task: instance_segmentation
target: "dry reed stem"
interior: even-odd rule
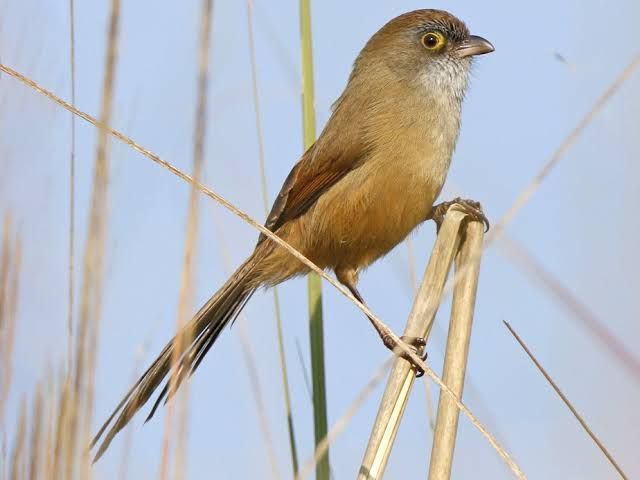
[[[253,21],[253,0],[247,0],[247,15],[252,86],[252,92],[254,108],[256,133],[258,146],[259,165],[261,185],[261,193],[265,215],[269,214],[269,199],[267,181],[262,122],[261,123],[260,101],[258,87],[258,76]],[[287,363],[286,361],[280,304],[277,285],[272,288],[273,294],[278,350],[283,387],[285,412],[290,446],[293,474],[297,476],[298,468],[298,461],[289,385]]]
[[[45,433],[45,457],[43,463],[43,468],[47,478],[56,478],[55,473],[54,466],[56,422],[60,413],[56,404],[58,393],[55,388],[55,385],[61,386],[63,382],[56,382],[53,370],[50,368],[47,377],[47,394],[46,411],[45,418],[47,422],[47,430]]]
[[[75,265],[75,161],[76,115],[70,114],[70,148],[69,171],[69,219],[68,242],[68,311],[67,326],[68,334],[67,344],[68,370],[71,371],[73,336],[74,281]],[[69,0],[69,40],[70,46],[69,55],[71,94],[71,103],[76,104],[75,71],[75,5],[74,0]]]
[[[407,249],[408,274],[411,288],[414,300],[418,292],[418,285],[415,264],[415,255],[413,242],[410,236],[405,241]],[[435,418],[431,384],[426,378],[423,383],[425,390],[425,394],[426,410],[429,428],[433,432],[435,425]]]
[[[0,447],[0,475],[2,475],[0,478],[9,478],[9,464],[7,452],[7,445],[6,434],[4,430],[1,432],[2,436]]]
[[[263,132],[261,121],[261,115],[258,86],[258,79],[256,53],[253,22],[253,0],[247,0],[247,16],[249,43],[250,64],[251,68],[252,94],[257,142],[258,146],[259,166],[261,186],[261,195],[265,212],[268,214],[269,208],[269,202],[267,182]]]
[[[631,351],[616,337],[602,320],[583,302],[569,290],[562,281],[545,268],[543,264],[530,254],[522,244],[505,234],[501,238],[507,254],[515,264],[521,267],[528,275],[536,280],[563,305],[608,352],[621,363],[636,382],[640,382],[640,359]]]
[[[484,234],[484,226],[479,222],[471,222],[459,233],[464,236],[455,260],[457,276],[462,269],[464,277],[457,283],[454,293],[442,377],[444,382],[461,398],[463,390],[471,335],[480,267],[480,255]],[[450,480],[457,432],[459,412],[457,408],[449,398],[441,392],[439,402],[428,476],[429,480]]]
[[[584,419],[578,412],[566,396],[542,366],[521,338],[515,331],[507,321],[502,321],[520,345],[528,356],[572,413],[586,432],[596,444],[621,477],[625,480],[629,478],[623,471],[603,443],[589,427]]]
[[[22,259],[22,246],[20,238],[13,235],[10,217],[7,215],[4,221],[2,239],[2,251],[0,255],[0,358],[2,362],[2,368],[0,368],[0,424],[3,420],[5,404],[10,391],[12,376],[12,361],[17,319],[17,306],[20,274]]]
[[[299,473],[295,478],[297,480],[302,480],[307,477],[314,468],[317,463],[326,453],[330,445],[345,428],[353,417],[362,406],[367,398],[371,395],[377,386],[382,380],[392,362],[393,358],[388,359],[377,369],[346,411],[332,426],[325,437],[319,442],[312,457],[304,463]]]
[[[194,289],[193,265],[197,247],[198,221],[199,212],[198,203],[199,198],[197,190],[193,184],[190,190],[189,205],[179,297],[178,310],[176,320],[176,334],[177,342],[172,354],[169,381],[168,399],[176,389],[178,378],[177,372],[180,360],[186,347],[191,343],[192,332],[188,331],[185,335],[177,335],[188,322]],[[209,57],[213,0],[202,0],[197,85],[197,99],[195,121],[193,167],[193,177],[196,182],[200,181],[203,172],[205,140],[207,124],[207,110]],[[184,386],[180,398],[182,405],[179,423],[180,427],[176,451],[174,478],[179,479],[183,477],[185,469],[184,458],[186,449],[187,423],[188,387]],[[173,402],[169,400],[165,420],[159,476],[161,480],[166,480],[168,473],[169,452],[172,432],[173,410]]]
[[[11,232],[12,228],[11,223],[11,218],[9,215],[5,215],[3,224],[2,243],[2,251],[0,257],[0,329],[5,329],[8,321],[7,309],[9,292],[9,283],[8,281],[11,262]]]
[[[12,452],[11,461],[10,476],[11,480],[20,480],[25,479],[27,454],[26,437],[27,424],[26,405],[26,398],[22,396],[20,410],[18,421],[18,428],[15,436],[14,447]]]
[[[72,460],[73,449],[71,445],[71,434],[73,411],[75,404],[73,397],[72,376],[69,374],[62,379],[59,395],[59,410],[55,429],[54,448],[52,471],[55,478],[71,478]]]
[[[90,475],[89,449],[83,447],[90,437],[91,420],[93,412],[96,352],[98,331],[102,304],[103,277],[108,205],[109,161],[109,139],[108,130],[102,126],[111,124],[117,47],[120,13],[120,0],[111,0],[110,13],[108,26],[104,76],[101,99],[100,127],[98,131],[95,166],[88,232],[85,250],[78,338],[78,351],[76,359],[76,376],[75,380],[73,420],[70,432],[68,459],[71,463],[70,456],[75,449],[81,453],[80,475],[87,479]],[[85,418],[79,419],[82,414]],[[82,436],[78,438],[79,431]]]
[[[42,454],[47,452],[42,448],[43,440],[44,409],[43,387],[40,381],[36,387],[36,391],[31,418],[32,425],[31,428],[31,434],[29,450],[29,473],[27,478],[30,480],[37,480],[43,478],[42,473]]]
[[[379,319],[369,308],[357,300],[349,291],[285,241],[221,196],[201,183],[194,181],[190,176],[160,157],[123,134],[102,123],[90,115],[69,104],[51,92],[45,89],[32,80],[0,62],[0,70],[19,80],[64,108],[74,113],[87,122],[105,128],[116,138],[185,181],[196,186],[199,190],[259,231],[323,278],[353,303],[374,322],[383,333],[398,344],[398,350],[404,353],[442,388],[452,396],[456,397],[442,382],[436,374],[409,348],[405,345],[393,331],[383,323]],[[474,425],[489,442],[508,465],[516,473],[521,471],[515,464],[486,429],[462,402],[456,401],[458,406]]]
[[[447,214],[435,242],[431,256],[423,276],[423,280],[411,311],[405,330],[404,335],[428,339],[435,315],[440,304],[443,289],[460,242],[459,230],[466,215],[452,208]],[[415,379],[415,373],[408,363],[397,358],[394,364],[386,386],[363,459],[358,479],[376,479],[382,477],[405,408]]]

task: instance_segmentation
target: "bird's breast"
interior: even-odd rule
[[[375,153],[358,168],[352,171],[321,197],[313,208],[301,219],[305,230],[314,236],[308,240],[308,253],[322,265],[328,267],[351,266],[359,268],[365,267],[389,251],[400,242],[419,224],[425,220],[444,183],[449,164],[450,155],[428,149],[419,149],[415,144],[401,151]]]

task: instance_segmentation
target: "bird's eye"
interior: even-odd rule
[[[441,33],[437,32],[430,32],[423,35],[421,40],[422,44],[427,50],[434,51],[440,50],[444,46],[445,42],[445,38]]]

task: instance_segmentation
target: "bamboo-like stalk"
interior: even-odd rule
[[[446,215],[436,241],[417,296],[404,332],[404,336],[423,337],[428,338],[439,305],[446,280],[460,242],[459,233],[465,214],[452,207]],[[415,377],[415,372],[408,361],[397,358],[394,363],[380,406],[358,476],[360,480],[378,479],[382,477]]]
[[[462,394],[470,341],[484,234],[484,226],[479,222],[473,221],[466,226],[465,236],[456,259],[456,275],[460,276],[455,286],[447,344],[444,363],[443,382],[460,398]],[[459,408],[448,395],[441,391],[439,399],[428,480],[446,480],[450,479],[459,415]]]
[[[415,264],[415,256],[413,242],[410,236],[408,237],[405,242],[407,249],[408,272],[413,299],[417,296],[418,290],[418,285]],[[425,399],[428,425],[432,433],[435,426],[435,415],[432,394],[432,385],[430,381],[423,382],[425,389]]]
[[[327,435],[327,423],[326,384],[324,366],[324,345],[321,280],[316,274],[310,273],[308,279],[308,299],[310,322],[310,345],[313,389],[314,429],[315,442],[316,448]],[[314,95],[311,17],[310,0],[300,0],[300,20],[302,64],[302,75],[303,133],[305,150],[314,143],[316,134]],[[329,454],[328,449],[326,453],[316,464],[316,480],[328,480],[330,471],[329,466]]]

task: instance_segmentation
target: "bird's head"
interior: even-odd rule
[[[444,87],[460,99],[464,94],[473,57],[491,52],[495,49],[492,44],[484,38],[470,34],[465,24],[453,15],[445,11],[424,9],[406,13],[391,20],[373,35],[360,54],[355,64],[354,75],[361,73],[370,78],[377,75],[384,76],[387,82],[397,80],[412,83],[426,92],[439,93]]]

